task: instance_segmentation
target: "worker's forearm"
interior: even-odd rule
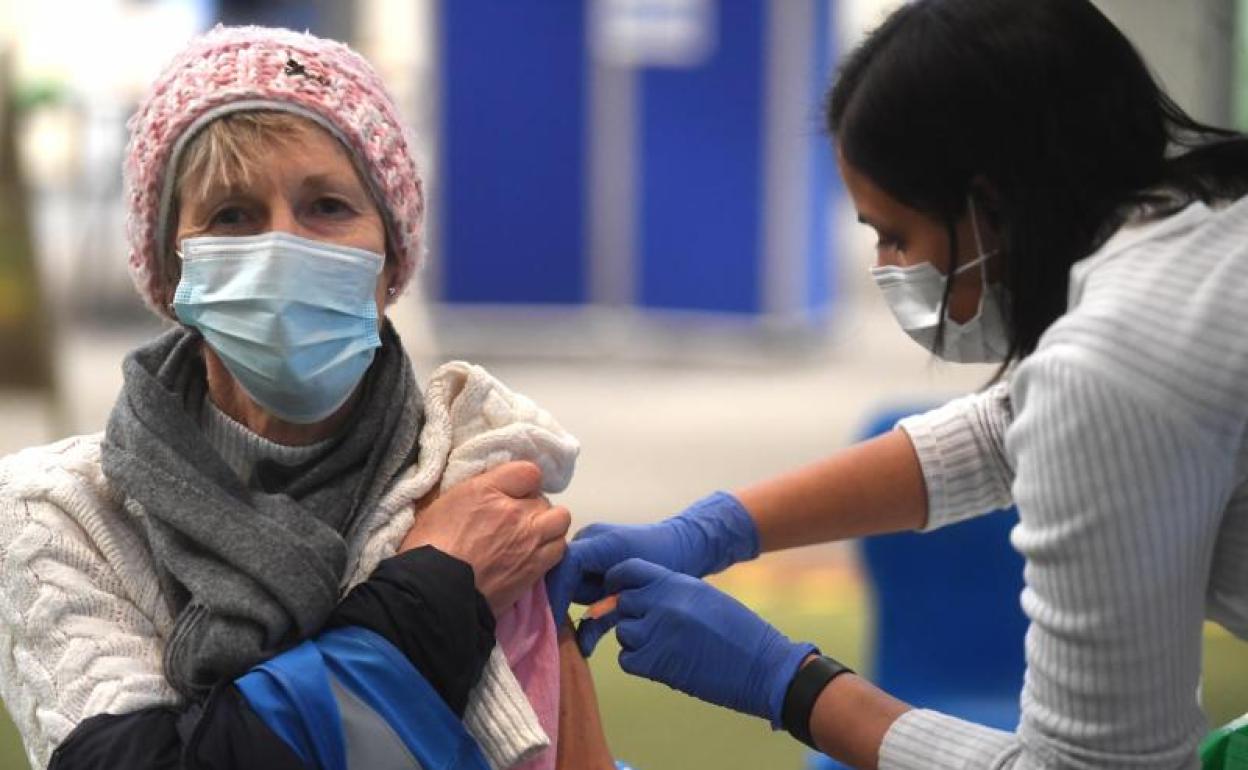
[[[915,529],[923,526],[927,516],[927,497],[921,469],[911,441],[903,430],[895,430],[841,451],[826,459],[733,492],[753,518],[758,529],[762,551],[770,551],[866,535]]]
[[[878,766],[879,751],[885,735],[895,720],[911,708],[908,704],[894,698],[857,675],[845,674],[832,680],[816,700],[810,723],[811,734],[819,751],[857,770],[875,770]]]

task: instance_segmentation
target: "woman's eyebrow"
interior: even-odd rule
[[[212,209],[224,202],[245,196],[244,188],[236,184],[221,185],[213,183],[202,195],[186,201],[185,204],[189,211],[200,216],[205,216],[210,213]]]
[[[300,186],[304,188],[319,189],[331,188],[348,190],[359,185],[354,184],[356,180],[346,177],[342,174],[333,172],[325,172],[305,176]]]
[[[192,204],[217,201],[231,197],[235,197],[245,193],[247,188],[237,182],[230,182],[224,183],[220,180],[215,180],[205,187],[200,188],[203,194],[196,199],[188,201]]]

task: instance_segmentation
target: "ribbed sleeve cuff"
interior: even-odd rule
[[[926,485],[928,500],[928,518],[922,530],[929,531],[1011,505],[1012,472],[1004,452],[1004,435],[1012,417],[1006,383],[1000,383],[989,390],[954,400],[937,409],[901,420],[898,424],[908,435],[916,450]]]
[[[471,694],[464,721],[468,730],[478,742],[493,770],[505,770],[530,758],[550,745],[550,740],[542,728],[533,709],[511,671],[500,648],[496,645],[478,684]]]
[[[1021,745],[1014,734],[971,723],[932,710],[917,709],[907,712],[897,719],[886,733],[880,748],[879,770],[970,770],[974,768],[996,768],[1009,766],[1009,758],[1019,752]]]

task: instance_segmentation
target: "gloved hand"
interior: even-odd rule
[[[604,590],[619,595],[618,609],[600,619],[583,621],[577,633],[600,636],[618,621],[616,635],[622,649],[618,661],[624,671],[658,681],[688,694],[734,710],[768,719],[775,730],[780,728],[782,706],[788,687],[804,659],[818,650],[809,643],[795,643],[737,601],[704,582],[638,559],[630,559],[610,569],[605,577]]]
[[[735,563],[755,558],[759,552],[759,537],[753,519],[736,498],[724,492],[716,492],[694,503],[677,515],[657,523],[645,525],[592,524],[580,531],[569,545],[564,558],[546,577],[549,599],[557,623],[562,622],[570,603],[589,604],[605,597],[602,580],[609,568],[629,558],[640,558],[684,574],[700,577],[720,571]],[[581,650],[587,657],[592,648]]]

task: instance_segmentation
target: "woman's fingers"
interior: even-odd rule
[[[569,510],[562,506],[555,506],[537,512],[533,515],[532,524],[534,530],[538,535],[538,541],[543,544],[554,540],[564,541],[570,528],[572,518]]]
[[[603,636],[616,626],[620,619],[618,612],[611,611],[599,617],[585,617],[576,627],[577,644],[582,656],[586,658],[590,657]]]
[[[533,552],[533,556],[524,570],[525,584],[534,583],[541,579],[543,575],[563,558],[563,554],[568,551],[568,545],[561,537],[541,545]]]
[[[482,473],[479,478],[482,482],[513,498],[529,498],[538,495],[541,490],[542,471],[535,463],[524,461],[512,461]]]
[[[649,640],[650,625],[641,620],[621,618],[616,626],[616,637],[621,647],[626,650],[634,651],[644,646]]]
[[[632,558],[619,563],[607,571],[604,580],[604,588],[608,594],[616,594],[628,589],[635,589],[644,587],[661,580],[673,574],[671,571],[659,565],[637,558]],[[625,601],[625,597],[621,596],[621,605]]]
[[[598,522],[587,525],[579,530],[573,537],[573,541],[581,540],[597,536],[619,528],[620,525]]]
[[[605,589],[612,601],[605,601],[595,605],[577,627],[577,642],[583,656],[589,657],[601,638],[618,624],[617,637],[624,649],[632,649],[644,643],[644,626],[635,620],[644,616],[647,608],[643,592],[638,589],[651,585],[671,574],[664,568],[639,559],[630,559],[611,569],[607,574]],[[623,621],[632,621],[627,627]]]

